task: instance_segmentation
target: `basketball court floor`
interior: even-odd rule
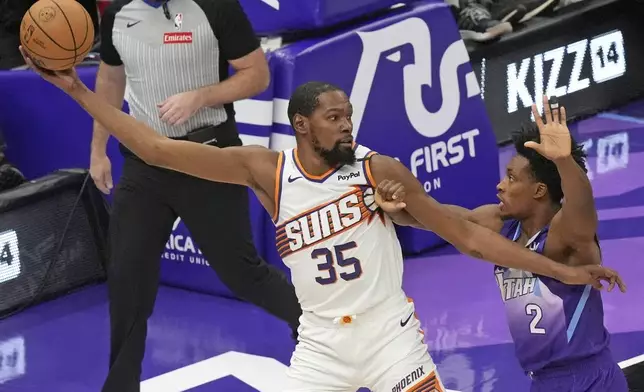
[[[286,326],[251,305],[162,286],[150,324],[141,390],[148,392],[245,392],[250,391],[279,392],[294,343]],[[453,391],[518,392],[529,390],[529,379],[523,375],[515,358],[499,293],[490,264],[468,258],[447,247],[428,256],[406,260],[404,286],[409,296],[414,298],[430,349],[448,388]],[[633,391],[644,391],[644,287],[639,281],[644,275],[644,103],[637,103],[617,111],[600,115],[571,126],[578,140],[584,142],[590,157],[589,166],[601,222],[599,232],[605,263],[620,271],[629,286],[628,293],[604,293],[605,323],[611,333],[613,353],[628,376]],[[105,286],[99,285],[37,306],[0,323],[0,392],[98,392],[107,370],[109,326]],[[505,147],[500,154],[502,168],[513,153]]]

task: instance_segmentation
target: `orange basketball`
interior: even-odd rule
[[[69,69],[81,62],[87,55],[93,46],[94,36],[94,27],[90,16],[83,6],[75,0],[39,0],[32,6],[23,17],[20,28],[20,40],[22,46],[35,64],[43,68],[54,71]]]

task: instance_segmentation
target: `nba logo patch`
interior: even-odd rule
[[[176,30],[181,30],[182,26],[182,20],[183,18],[182,13],[177,13],[174,18],[174,23]]]

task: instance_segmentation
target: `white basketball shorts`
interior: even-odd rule
[[[332,320],[318,317],[305,311],[300,320],[299,340],[287,371],[288,385],[285,392],[354,392],[361,387],[369,388],[373,392],[444,392],[444,388],[437,373],[435,364],[429,354],[420,323],[415,315],[414,304],[402,294],[392,298],[362,314]]]

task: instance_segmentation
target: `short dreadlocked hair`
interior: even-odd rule
[[[528,160],[531,173],[536,180],[543,183],[547,186],[549,196],[552,202],[557,204],[561,203],[564,195],[561,184],[561,179],[555,163],[541,155],[535,150],[525,147],[524,143],[529,141],[540,142],[540,136],[538,128],[535,122],[531,122],[522,125],[521,129],[512,134],[512,138],[517,154],[524,157]],[[581,167],[584,172],[587,172],[586,163],[586,154],[580,145],[572,137],[571,142],[571,154],[576,163]]]
[[[321,94],[330,91],[344,91],[340,88],[331,84],[323,82],[311,81],[298,86],[293,93],[289,101],[288,110],[288,115],[291,126],[294,126],[293,122],[295,114],[299,114],[306,117],[310,117],[319,104],[318,99]]]

